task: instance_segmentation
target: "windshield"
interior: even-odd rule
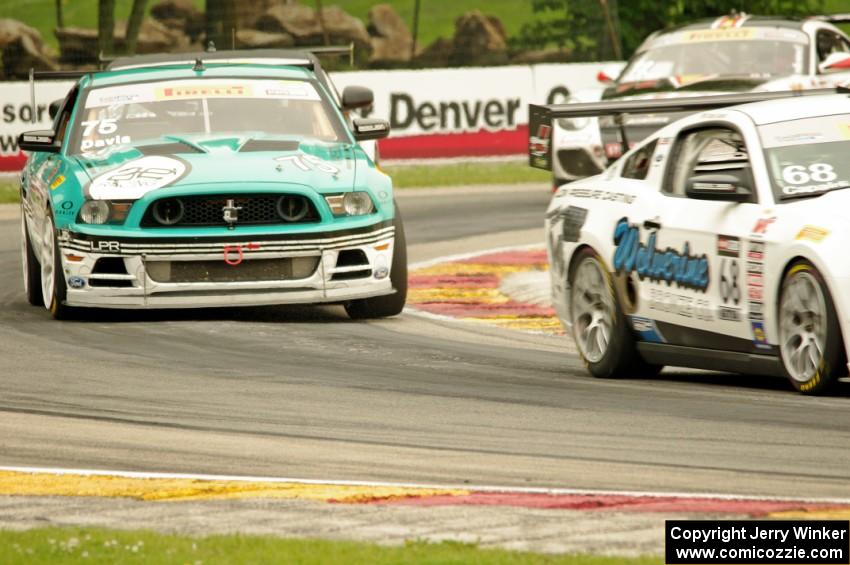
[[[795,30],[768,28],[735,28],[737,29],[697,30],[665,34],[650,43],[647,49],[636,55],[623,72],[617,83],[622,84],[670,79],[670,88],[677,88],[712,78],[734,77],[742,80],[759,78],[763,79],[794,74],[805,74],[807,70],[807,35]]]
[[[782,200],[820,195],[828,191],[850,187],[850,136],[850,114],[787,121],[761,126],[759,130],[765,151],[768,168],[776,198]]]
[[[348,141],[344,127],[312,82],[299,80],[241,79],[189,79],[157,82],[138,83],[92,89],[77,116],[71,146],[71,154],[97,153],[163,139],[189,140],[238,134],[254,137],[310,138],[330,142]]]

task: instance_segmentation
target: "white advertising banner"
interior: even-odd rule
[[[332,73],[332,79],[340,92],[348,85],[366,86],[375,92],[375,104],[369,115],[389,120],[392,130],[391,138],[379,142],[382,158],[421,158],[523,154],[526,150],[528,103],[558,103],[579,92],[601,88],[595,75],[609,63],[578,63],[471,68],[340,72]],[[23,82],[0,82],[2,117],[0,124],[0,170],[12,171],[21,169],[26,158],[17,150],[16,137],[24,130],[49,128],[51,124],[47,109],[50,102],[64,97],[73,83],[69,81],[44,81],[36,84],[36,104],[34,110],[30,101],[29,83]]]

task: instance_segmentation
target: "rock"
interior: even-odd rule
[[[296,45],[301,46],[323,45],[324,35],[316,11],[311,7],[297,4],[275,5],[257,19],[255,26],[258,30],[269,33],[287,33],[293,37]],[[347,13],[336,5],[322,9],[323,22],[332,46],[354,42],[358,50],[371,51],[370,37],[363,22]]]
[[[567,62],[571,60],[572,51],[554,47],[545,49],[520,52],[511,59],[511,63],[522,64],[533,64],[546,63]]]
[[[269,9],[256,20],[255,26],[258,30],[269,33],[286,33],[292,36],[297,44],[301,45],[318,44],[322,42],[322,32],[315,11],[309,7],[296,4],[294,5],[277,5]]]
[[[168,28],[185,34],[193,41],[199,38],[205,31],[205,15],[201,10],[197,9],[191,0],[163,0],[151,7],[151,16]]]
[[[295,42],[292,36],[287,33],[271,33],[247,29],[240,29],[236,34],[236,48],[284,48],[293,46]]]
[[[449,61],[450,65],[480,65],[503,64],[507,62],[507,40],[504,28],[497,18],[484,16],[479,10],[473,10],[458,18],[455,23],[455,34],[453,40],[453,51]]]
[[[372,7],[368,14],[369,24],[367,29],[371,36],[372,54],[370,62],[375,65],[379,66],[396,63],[408,62],[411,58],[411,53],[413,45],[412,35],[404,21],[390,4],[380,4]]]
[[[97,31],[93,29],[69,27],[55,29],[55,34],[58,40],[60,49],[60,62],[68,64],[98,64],[98,46]]]
[[[2,51],[2,55],[4,76],[8,78],[27,78],[31,68],[37,70],[58,70],[58,64],[44,53],[42,47],[37,44],[30,35],[22,34],[16,40],[6,43]]]
[[[358,50],[365,49],[371,52],[371,43],[369,34],[364,24],[360,19],[350,15],[338,6],[334,5],[323,9],[322,14],[325,28],[330,38],[330,43],[334,45],[347,44],[353,42]]]
[[[6,18],[0,18],[0,50],[4,49],[7,45],[16,41],[23,36],[29,37],[40,52],[43,51],[43,47],[44,43],[40,34],[37,30],[17,20]]]
[[[60,45],[60,62],[71,64],[99,64],[99,53],[97,31],[93,29],[68,27],[55,29],[55,33]],[[157,20],[149,18],[144,20],[140,28],[135,54],[147,54],[174,51],[185,51],[189,44],[188,39],[181,33],[169,28]],[[117,22],[114,29],[114,53],[104,55],[108,57],[123,53],[125,48],[124,36],[126,29],[126,22]]]
[[[281,4],[280,0],[252,0],[250,1],[238,1],[235,5],[237,25],[238,29],[249,29],[255,27],[256,20],[263,15],[267,10],[276,5]]]
[[[159,21],[148,17],[142,23],[137,40],[135,54],[148,54],[175,51],[183,51],[189,44],[187,37],[182,33],[168,27]],[[126,31],[126,22],[117,22],[115,26],[115,49],[118,54],[124,52],[125,46],[124,38]]]
[[[417,66],[430,67],[443,67],[448,66],[450,58],[452,57],[454,49],[454,42],[450,39],[439,37],[415,56],[414,61]]]

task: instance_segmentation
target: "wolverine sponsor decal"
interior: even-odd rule
[[[675,282],[678,288],[687,288],[704,292],[709,284],[709,264],[707,254],[691,255],[690,244],[686,241],[680,251],[670,247],[661,250],[657,245],[659,230],[652,230],[645,244],[641,242],[640,227],[636,224],[630,224],[627,217],[623,217],[616,223],[613,239],[616,246],[613,261],[615,270],[618,274],[636,272],[641,280],[647,278],[653,282],[666,282],[669,287]]]

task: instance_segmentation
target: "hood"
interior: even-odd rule
[[[355,186],[358,161],[365,160],[366,156],[358,146],[345,143],[328,143],[312,140],[258,138],[243,136],[219,137],[181,135],[164,137],[155,143],[114,150],[108,153],[96,155],[80,155],[75,157],[90,180],[86,196],[96,199],[135,200],[154,190],[216,184],[254,185],[265,183],[280,183],[300,185],[322,192],[342,192],[350,190]]]

